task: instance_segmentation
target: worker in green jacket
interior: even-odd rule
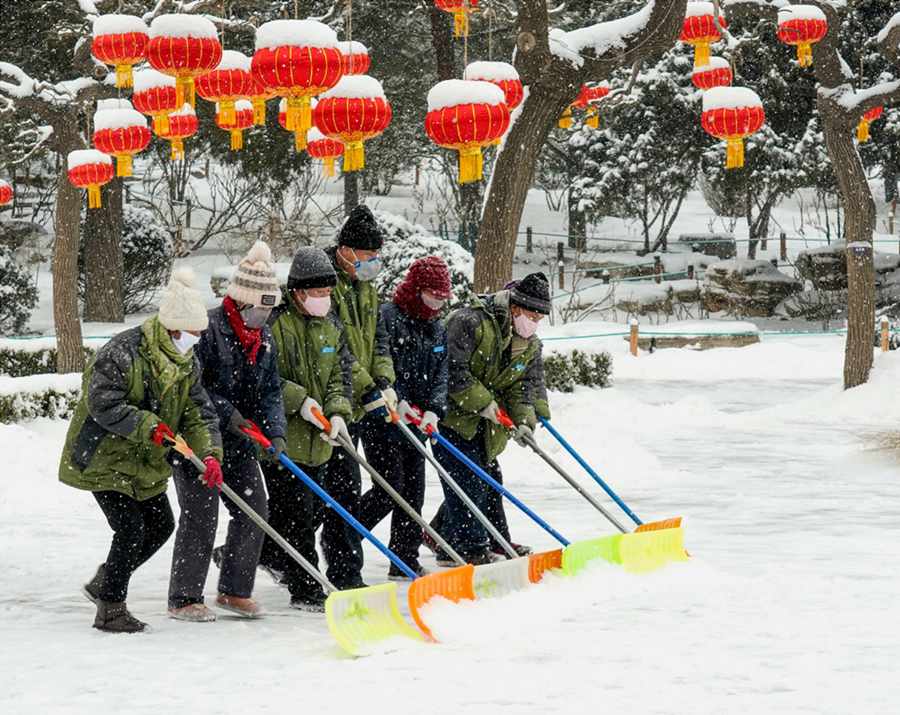
[[[535,334],[538,324],[551,310],[548,281],[544,273],[533,273],[502,291],[474,299],[471,305],[457,310],[448,318],[449,406],[447,415],[441,423],[441,434],[500,483],[503,479],[497,457],[502,453],[511,437],[521,441],[531,435],[539,416],[549,419],[550,415],[544,379],[541,342]],[[444,485],[445,501],[432,524],[469,563],[484,564],[505,556],[502,547],[489,539],[489,534],[454,492]],[[510,538],[501,495],[463,465],[445,448],[435,444],[435,456],[509,542]],[[440,565],[452,565],[449,556],[440,551],[431,539],[425,537],[424,543],[435,551]],[[499,410],[505,410],[516,425],[513,433],[501,424]],[[520,556],[529,553],[530,547],[512,544]]]
[[[193,346],[208,323],[206,309],[190,269],[177,270],[163,293],[158,315],[115,336],[102,348],[84,373],[82,395],[69,427],[59,469],[59,480],[70,486],[92,492],[114,533],[107,559],[82,591],[98,607],[93,627],[110,632],[140,632],[147,625],[131,615],[125,604],[131,574],[163,546],[175,527],[166,489],[171,472],[169,438],[180,433],[207,467],[202,480],[213,489],[222,484],[222,449],[217,415],[201,384],[199,366],[193,355]]]
[[[291,265],[282,306],[273,314],[272,333],[277,349],[277,366],[282,385],[284,409],[287,420],[286,451],[288,456],[342,505],[352,504],[358,497],[344,480],[334,481],[326,467],[339,435],[349,437],[348,424],[353,415],[350,382],[350,357],[345,345],[342,326],[332,311],[331,295],[338,278],[324,250],[303,246],[297,252]],[[323,546],[329,580],[339,588],[353,588],[361,580],[362,552],[360,541],[350,526],[279,463],[273,461],[262,464],[269,497],[269,519],[272,526],[313,565],[319,564],[314,534],[323,525]],[[259,564],[290,590],[292,608],[310,611],[324,611],[325,594],[320,585],[282,551],[273,540],[266,538]],[[324,415],[330,422],[330,433],[324,433],[318,414]]]

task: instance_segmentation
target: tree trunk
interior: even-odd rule
[[[567,194],[568,233],[569,235],[568,246],[581,253],[586,250],[586,218],[584,212],[579,210],[577,199],[573,200],[571,185],[572,178],[569,176],[570,187]]]
[[[464,246],[473,256],[477,248],[477,243],[480,225],[482,198],[482,184],[478,182],[474,182],[460,186],[460,213],[462,220],[462,230],[464,238]]]
[[[838,106],[833,106],[822,100],[820,94],[819,105],[826,143],[838,186],[838,190],[844,210],[844,228],[847,245],[848,297],[848,329],[845,349],[844,388],[848,389],[866,383],[873,363],[873,344],[875,324],[875,288],[872,241],[875,221],[875,209],[874,202],[859,155],[853,141],[854,127]]]
[[[532,183],[536,161],[549,133],[565,108],[577,93],[577,89],[564,80],[557,84],[549,83],[529,87],[529,94],[516,121],[511,128],[494,166],[490,192],[483,212],[481,233],[476,253],[475,274],[475,290],[480,293],[498,290],[510,280],[517,234],[528,191]]]
[[[83,318],[85,322],[100,322],[119,323],[124,322],[124,265],[122,243],[123,219],[123,188],[121,180],[114,180],[102,188],[102,209],[88,211],[86,215],[84,242],[85,297]]]
[[[55,221],[55,237],[52,261],[53,283],[53,307],[57,347],[57,373],[83,372],[84,366],[83,341],[78,312],[78,258],[80,223],[80,211],[82,203],[81,191],[69,183],[64,164],[58,180]],[[66,156],[68,152],[62,152],[62,156]]]
[[[352,210],[360,204],[359,183],[359,172],[343,173],[344,191],[344,210],[345,216],[349,216]]]
[[[435,57],[438,80],[442,81],[452,79],[456,77],[454,65],[454,56],[450,22],[450,15],[438,8],[432,0],[425,0],[428,6],[432,44]]]

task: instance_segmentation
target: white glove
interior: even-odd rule
[[[381,392],[382,396],[386,404],[390,411],[397,411],[398,407],[398,399],[396,391],[391,387],[386,387]]]
[[[515,431],[513,434],[513,439],[521,446],[530,446],[534,439],[533,429],[529,426],[525,424],[516,425]]]
[[[438,432],[437,426],[439,421],[439,419],[435,413],[427,410],[422,417],[418,427],[423,433],[428,434],[429,432],[429,426],[434,433]]]
[[[352,441],[344,419],[339,415],[333,415],[330,419],[331,429],[328,433],[322,432],[321,438],[333,445],[337,446],[343,443],[337,438],[341,437],[345,441]]]
[[[499,407],[496,401],[491,401],[491,403],[479,412],[480,416],[488,420],[497,426],[501,425],[498,412],[499,412]]]
[[[314,416],[313,411],[314,409],[321,414],[322,410],[321,405],[314,399],[308,396],[301,405],[300,412],[302,418],[312,424],[321,429],[323,424]]]
[[[407,424],[418,421],[420,417],[420,413],[416,410],[405,400],[401,400],[397,406],[396,411],[402,423]]]

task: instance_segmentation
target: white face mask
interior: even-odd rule
[[[305,299],[301,300],[301,304],[306,312],[310,315],[316,317],[323,317],[327,315],[331,306],[331,296],[317,297],[307,295]]]
[[[521,313],[514,317],[514,324],[515,332],[521,337],[527,339],[534,335],[538,326],[538,321],[533,320],[523,313]]]
[[[248,306],[241,310],[240,314],[245,326],[250,330],[260,329],[267,321],[272,312],[270,308],[264,307],[258,307]]]
[[[187,354],[200,340],[200,336],[194,335],[186,331],[181,330],[178,338],[172,337],[172,341],[177,350],[183,355]]]
[[[421,299],[425,305],[433,310],[439,310],[443,308],[447,301],[446,299],[440,299],[434,298],[422,292]]]

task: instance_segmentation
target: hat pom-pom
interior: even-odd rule
[[[260,263],[272,264],[272,255],[270,247],[263,241],[257,240],[253,245],[245,258],[245,262],[253,264]]]
[[[194,289],[196,284],[196,276],[194,270],[189,267],[184,266],[178,268],[173,271],[170,283],[173,284],[179,284],[184,287],[191,289]]]

